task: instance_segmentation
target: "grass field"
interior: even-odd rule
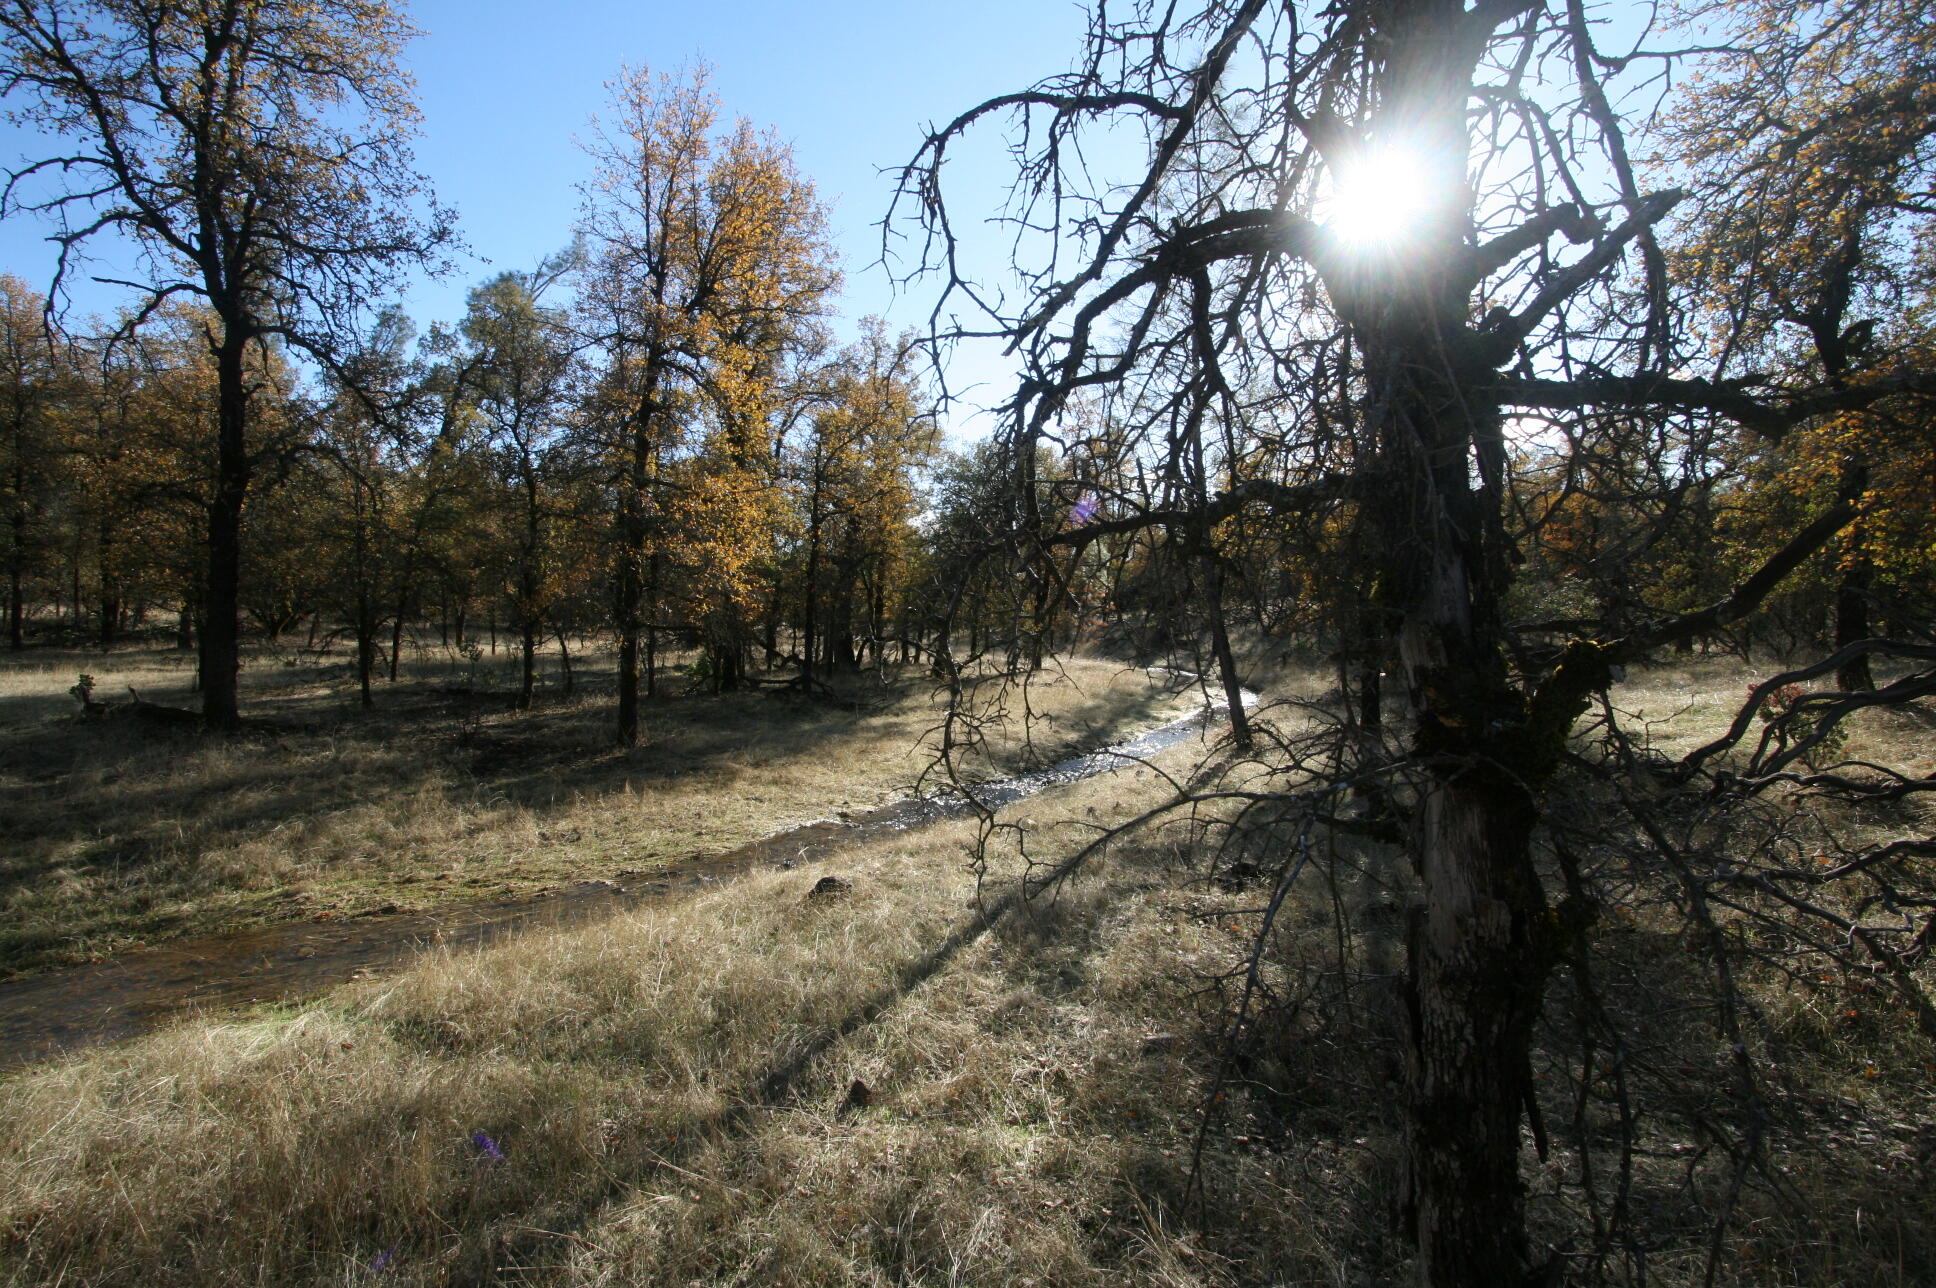
[[[990,921],[1019,876],[1069,862],[1115,823],[1161,801],[1207,752],[1190,743],[1144,767],[1054,790],[1005,812],[979,874],[970,865],[983,834],[970,819],[869,843],[815,870],[760,873],[686,901],[625,912],[586,931],[540,932],[483,952],[440,954],[397,976],[347,986],[307,1004],[203,1020],[0,1078],[0,1283],[134,1285],[548,1284],[1154,1286],[1379,1285],[1403,1279],[1407,1261],[1390,1209],[1399,1173],[1389,938],[1366,930],[1351,841],[1328,840],[1262,942],[1242,1060],[1230,1063],[1229,1024],[1269,887],[1219,874],[1188,816],[1103,846],[1054,888]],[[1928,1048],[1878,996],[1807,990],[1777,976],[1744,978],[1772,1121],[1767,1169],[1742,1194],[1716,1284],[1914,1286],[1936,1270],[1926,1215],[1936,1194]],[[1703,985],[1706,958],[1659,910],[1640,905],[1595,930],[1605,989],[1635,1036],[1630,1085],[1673,1091],[1649,1106],[1634,1191],[1654,1234],[1649,1283],[1702,1284],[1710,1250],[1692,1213],[1726,1187],[1729,1161],[1700,1126],[1737,1111]],[[1703,666],[1636,674],[1616,698],[1663,748],[1703,739],[1745,681],[1733,668]],[[1581,1219],[1565,1049],[1535,1051],[1552,1155],[1524,1155],[1536,1232]],[[1850,754],[1926,757],[1915,712],[1864,720]],[[1222,762],[1231,783],[1264,784],[1277,766]],[[827,873],[852,886],[827,900],[807,893]],[[1351,972],[1338,970],[1339,934],[1357,936]],[[1916,806],[1875,828],[1926,825]],[[1299,672],[1281,677],[1278,696],[1313,685]]]
[[[244,672],[245,710],[259,722],[237,738],[211,739],[116,716],[84,722],[67,690],[83,669],[95,677],[97,700],[120,701],[131,686],[150,702],[192,706],[186,659],[170,650],[0,659],[0,976],[101,958],[147,942],[281,921],[429,908],[469,898],[518,899],[572,880],[636,879],[798,824],[905,795],[929,766],[939,698],[924,675],[910,671],[850,678],[828,699],[774,693],[688,694],[677,670],[660,677],[665,696],[646,704],[643,746],[628,752],[612,747],[609,675],[581,662],[577,696],[550,695],[529,713],[510,709],[510,665],[420,664],[398,684],[379,686],[375,711],[360,712],[346,664],[255,660]],[[996,719],[966,772],[994,776],[1151,726],[1198,701],[1158,678],[1110,663],[1072,660],[1030,686],[1031,719]]]
[[[1063,1275],[1091,1262],[1092,1201],[1157,1168],[1180,1184],[1183,1142],[1169,1126],[1194,1098],[1188,1040],[1151,1054],[1149,1037],[1175,1028],[1163,979],[1202,931],[1154,956],[1134,909],[1160,899],[1146,849],[1092,864],[1069,888],[968,939],[934,979],[914,983],[939,943],[978,924],[977,883],[966,864],[976,829],[961,821],[867,848],[826,869],[852,882],[851,894],[825,903],[804,897],[820,872],[761,874],[679,905],[624,914],[586,933],[537,933],[503,949],[433,960],[392,980],[340,990],[312,1006],[189,1024],[113,1051],[74,1058],[1,1081],[5,1282],[182,1283],[462,1282],[507,1259],[552,1266],[568,1282],[736,1281],[749,1257],[761,1282],[892,1282],[878,1240],[901,1237],[908,1272],[945,1282],[949,1257],[967,1256],[980,1282],[998,1265],[1051,1282],[1102,1282],[1119,1271],[1145,1277],[1178,1253],[1154,1209],[1141,1236],[1072,1280]],[[1122,785],[1103,779],[1024,804],[1038,858],[1067,853],[1124,810]],[[773,1076],[860,1015],[882,1015],[779,1087]]]

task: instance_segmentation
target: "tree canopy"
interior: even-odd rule
[[[387,0],[326,5],[260,0],[19,0],[0,9],[0,93],[14,119],[66,144],[7,172],[0,213],[51,216],[60,250],[53,292],[109,232],[129,238],[140,255],[132,324],[178,296],[199,299],[208,309],[205,342],[216,362],[217,393],[208,430],[216,458],[208,527],[202,667],[206,719],[217,726],[235,724],[241,514],[257,468],[246,441],[256,389],[244,373],[248,350],[282,342],[330,363],[375,287],[398,263],[424,263],[453,235],[447,211],[420,212],[422,179],[409,166],[408,139],[417,115],[396,57],[410,30]]]

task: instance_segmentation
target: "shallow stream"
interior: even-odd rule
[[[927,826],[981,808],[999,809],[1047,790],[1131,765],[1195,736],[1222,712],[1220,704],[1202,709],[1103,750],[1075,756],[1041,770],[973,787],[973,801],[958,791],[908,798],[841,819],[817,821],[760,839],[720,855],[695,857],[664,877],[623,885],[602,881],[581,882],[535,898],[449,907],[426,912],[300,922],[188,940],[128,953],[108,961],[0,983],[0,1069],[36,1061],[69,1049],[125,1039],[191,1012],[297,999],[369,974],[396,969],[432,948],[474,948],[535,928],[582,922],[758,870],[817,862],[863,841]]]

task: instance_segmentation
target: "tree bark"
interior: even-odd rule
[[[1859,514],[1842,534],[1843,558],[1836,590],[1835,613],[1835,648],[1840,649],[1871,637],[1870,596],[1873,584],[1873,566],[1865,550],[1865,521]],[[1839,687],[1847,692],[1869,691],[1875,687],[1869,655],[1859,654],[1839,669],[1837,677]],[[1870,484],[1867,467],[1851,460],[1844,465],[1838,491],[1841,499],[1857,505]]]
[[[1519,1164],[1521,1115],[1528,1093],[1528,1047],[1543,993],[1545,971],[1533,946],[1531,912],[1540,902],[1528,852],[1533,812],[1521,786],[1489,770],[1432,782],[1414,845],[1414,861],[1425,896],[1410,937],[1409,1035],[1404,1194],[1424,1283],[1437,1287],[1523,1284],[1530,1272]]]
[[[883,566],[878,572],[869,598],[869,627],[873,658],[873,664],[877,670],[885,666],[886,629],[885,594],[886,570]]]
[[[837,588],[831,599],[829,618],[825,628],[825,656],[830,671],[851,672],[857,670],[859,665],[854,646],[852,627],[854,616],[854,578],[851,568],[840,568],[841,561],[836,557],[836,564],[840,578]]]
[[[357,653],[357,670],[360,707],[366,711],[373,709],[372,680],[376,665],[375,652],[376,647],[374,635],[376,626],[368,592],[360,586],[357,597],[355,630]]]
[[[1039,573],[1032,593],[1029,619],[1031,626],[1025,644],[1027,655],[1027,669],[1031,674],[1041,670],[1045,654],[1050,649],[1052,629],[1049,607],[1051,600],[1051,587],[1047,578]]]
[[[617,743],[622,747],[637,747],[639,734],[640,643],[646,537],[645,490],[649,459],[649,445],[643,425],[635,425],[619,516],[620,555],[616,588],[615,617],[620,639],[617,682]],[[650,682],[650,663],[646,671]]]
[[[714,644],[710,651],[714,693],[722,693],[736,691],[741,687],[742,679],[741,653],[737,645],[722,642]]]
[[[1526,719],[1526,706],[1511,684],[1500,621],[1508,577],[1498,499],[1484,483],[1474,487],[1469,462],[1498,449],[1498,415],[1479,392],[1484,373],[1465,370],[1445,356],[1460,332],[1460,314],[1447,308],[1436,331],[1390,328],[1366,352],[1372,397],[1389,396],[1383,412],[1386,458],[1403,464],[1395,517],[1402,519],[1409,539],[1384,545],[1385,577],[1400,590],[1399,658],[1409,693],[1416,762],[1428,768],[1414,815],[1411,861],[1421,896],[1409,938],[1405,1175],[1401,1203],[1417,1248],[1422,1281],[1432,1288],[1492,1288],[1529,1283],[1532,1273],[1519,1168],[1521,1115],[1527,1102],[1529,1046],[1551,964],[1540,936],[1551,918],[1530,852],[1539,788],[1558,756]]]
[[[16,652],[24,649],[24,596],[23,587],[26,556],[26,516],[24,504],[16,504],[10,523],[12,534],[9,565],[8,624],[9,648]],[[13,481],[17,496],[25,494],[25,472],[16,469]]]
[[[805,571],[804,601],[801,654],[801,680],[810,685],[814,678],[815,656],[818,642],[816,636],[817,629],[818,573],[820,557],[820,525],[816,518],[811,527],[808,539],[808,554]]]
[[[532,707],[535,688],[536,663],[535,659],[538,636],[538,623],[535,616],[527,611],[521,614],[520,633],[521,672],[520,689],[517,705],[518,710],[528,710]]]
[[[390,683],[394,684],[398,682],[400,670],[400,658],[405,628],[407,608],[407,596],[398,596],[391,625],[391,644],[388,662],[387,677]]]
[[[628,528],[627,535],[628,544],[621,558],[616,585],[615,617],[620,640],[617,679],[617,741],[621,747],[637,746],[639,721],[640,607],[641,593],[637,545],[630,544],[631,534]]]
[[[1377,518],[1382,587],[1391,591],[1399,669],[1407,692],[1414,760],[1426,770],[1413,813],[1410,859],[1420,892],[1408,939],[1405,1143],[1401,1208],[1416,1244],[1420,1279],[1431,1288],[1515,1288],[1533,1279],[1519,1166],[1521,1117],[1528,1102],[1528,1049],[1551,965],[1543,935],[1552,918],[1531,857],[1538,793],[1566,735],[1535,728],[1511,679],[1502,620],[1511,572],[1503,526],[1506,459],[1499,405],[1484,392],[1493,372],[1472,342],[1466,289],[1453,270],[1470,237],[1468,215],[1450,195],[1439,212],[1422,217],[1419,251],[1394,276],[1337,292],[1364,354],[1368,424],[1378,459],[1395,481]],[[1383,113],[1408,122],[1422,155],[1467,156],[1466,93],[1479,47],[1460,35],[1472,28],[1459,0],[1409,0],[1393,18]]]
[[[356,649],[356,668],[360,708],[366,712],[373,708],[372,681],[376,663],[375,631],[377,627],[371,585],[370,517],[365,503],[367,495],[360,482],[354,485],[352,494],[355,507],[352,554],[355,583],[354,619],[353,624]]]
[[[567,699],[572,698],[575,687],[575,676],[565,627],[559,624],[556,628],[556,637],[560,646],[563,696]]]
[[[1476,1288],[1527,1283],[1531,1272],[1519,1162],[1521,1114],[1527,1102],[1529,1045],[1550,965],[1537,935],[1550,918],[1531,855],[1537,785],[1549,770],[1509,679],[1497,624],[1505,580],[1486,537],[1499,515],[1467,482],[1464,426],[1432,424],[1438,409],[1458,405],[1419,392],[1396,418],[1426,431],[1413,440],[1441,446],[1417,461],[1405,510],[1417,518],[1411,552],[1430,562],[1410,576],[1398,646],[1410,694],[1416,758],[1430,770],[1416,809],[1411,859],[1422,897],[1410,935],[1404,1207],[1417,1246],[1423,1282],[1434,1288]]]
[[[8,622],[9,647],[11,651],[18,652],[24,650],[24,601],[22,572],[17,564],[9,569]]]
[[[230,730],[239,725],[239,604],[242,514],[253,471],[246,440],[248,392],[245,377],[245,337],[243,321],[224,315],[224,334],[214,349],[217,370],[218,436],[213,494],[208,509],[208,575],[205,590],[205,619],[199,651],[204,721],[211,729]]]
[[[952,622],[945,614],[936,625],[930,637],[931,661],[931,674],[937,678],[943,678],[947,675],[952,662],[950,633]]]
[[[648,697],[656,692],[656,626],[659,574],[657,552],[647,550],[652,533],[651,489],[656,483],[657,445],[655,439],[659,384],[666,356],[656,343],[646,347],[642,387],[627,423],[627,436],[619,526],[622,555],[618,591],[618,625],[621,639],[618,684],[618,742],[623,747],[637,746],[639,731],[640,637],[645,634],[644,683]]]
[[[661,582],[659,557],[656,551],[648,557],[645,587],[645,618],[644,684],[646,697],[657,697],[658,641],[658,615]]]
[[[1844,567],[1836,592],[1836,621],[1835,644],[1837,650],[1873,636],[1870,613],[1870,593],[1873,582],[1873,570],[1867,558],[1857,553]],[[1866,653],[1854,658],[1838,670],[1837,681],[1842,690],[1851,692],[1872,690],[1875,686],[1870,660]],[[1848,537],[1850,541],[1860,541],[1858,518]]]
[[[532,706],[536,671],[535,653],[539,636],[540,561],[543,544],[543,526],[537,466],[529,451],[521,452],[521,476],[524,505],[524,529],[519,554],[518,609],[522,631],[522,672],[518,710],[528,710]]]

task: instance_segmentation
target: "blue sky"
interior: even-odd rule
[[[604,101],[604,84],[624,62],[670,71],[701,57],[711,63],[724,111],[776,129],[833,210],[832,222],[850,272],[848,314],[884,311],[889,302],[884,281],[864,267],[879,251],[878,222],[890,201],[891,180],[880,172],[910,158],[927,123],[1066,67],[1081,47],[1082,10],[1066,0],[982,0],[972,5],[925,0],[843,0],[821,4],[751,0],[704,5],[612,0],[545,4],[516,0],[420,0],[410,11],[425,35],[410,52],[426,121],[417,159],[445,201],[456,206],[475,250],[503,268],[520,268],[564,244],[578,204],[574,187],[588,168],[574,141]],[[416,293],[436,317],[455,314],[468,281]]]
[[[826,202],[848,275],[843,315],[885,314],[897,328],[922,325],[932,290],[896,299],[883,272],[868,266],[881,249],[877,227],[891,196],[891,178],[881,172],[910,158],[928,122],[945,120],[978,101],[1065,69],[1080,50],[1085,11],[1071,0],[830,0],[824,3],[741,0],[704,4],[649,0],[419,0],[408,12],[424,34],[408,51],[424,117],[416,161],[445,203],[455,207],[474,257],[443,282],[418,282],[406,302],[419,325],[459,315],[467,289],[492,272],[529,266],[567,242],[588,160],[574,142],[604,103],[604,84],[626,63],[670,71],[704,57],[725,111],[778,130]],[[42,230],[15,220],[0,228],[0,267],[40,285],[49,279],[51,259]],[[982,146],[962,150],[956,184],[987,199],[1010,177],[992,137]],[[101,289],[75,292],[81,311],[109,311],[118,297]],[[995,380],[1001,367],[984,355],[967,358],[968,379]]]

